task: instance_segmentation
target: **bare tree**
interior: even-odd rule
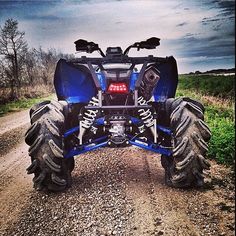
[[[36,49],[33,48],[31,49],[26,50],[22,56],[22,60],[20,60],[20,63],[22,63],[22,79],[23,85],[29,85],[33,86],[38,83],[39,83],[38,78],[38,65],[37,60]]]
[[[0,25],[0,92],[1,100],[5,102],[11,100],[18,99],[23,96],[31,97],[35,94],[45,93],[45,88],[49,91],[53,91],[53,80],[56,64],[59,58],[70,58],[74,56],[62,53],[53,48],[44,50],[40,46],[39,49],[33,48],[29,48],[24,37],[25,33],[18,30],[18,20],[8,19],[2,28]],[[42,92],[38,85],[41,85]],[[35,88],[39,89],[36,92]]]
[[[57,61],[58,61],[58,55],[56,50],[54,49],[49,49],[46,51],[45,51],[40,47],[38,52],[41,63],[41,77],[45,85],[53,86],[52,85],[53,77]]]
[[[15,100],[18,96],[20,87],[21,87],[21,79],[20,74],[22,65],[21,60],[22,62],[22,55],[27,49],[27,43],[24,38],[25,33],[18,30],[18,20],[8,19],[3,27],[0,27],[0,55],[2,55],[4,59],[4,66],[6,67],[7,75],[8,79],[9,77],[11,91],[10,98]]]

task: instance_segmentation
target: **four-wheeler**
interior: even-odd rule
[[[160,39],[153,37],[145,41],[137,42],[128,47],[123,53],[121,47],[108,47],[105,54],[96,43],[80,39],[75,41],[76,51],[91,53],[97,50],[102,57],[93,58],[84,56],[68,60],[60,59],[57,64],[54,79],[54,84],[58,100],[45,101],[35,105],[30,109],[31,125],[25,135],[25,140],[29,146],[29,155],[31,159],[31,164],[27,169],[28,174],[34,174],[33,183],[36,190],[62,191],[71,186],[72,181],[71,174],[75,166],[74,156],[103,147],[110,147],[123,148],[131,145],[161,154],[161,163],[165,171],[165,181],[167,185],[180,188],[202,186],[204,183],[205,171],[211,167],[205,157],[211,133],[204,121],[204,106],[199,102],[187,97],[174,98],[178,82],[178,76],[176,60],[172,56],[163,58],[151,56],[143,57],[129,57],[128,53],[131,48],[144,49],[154,49],[160,45]]]

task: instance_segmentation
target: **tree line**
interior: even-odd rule
[[[27,96],[31,96],[30,91],[37,85],[43,87],[43,90],[47,89],[49,91],[53,89],[53,77],[57,61],[61,58],[70,58],[74,55],[64,54],[59,52],[55,49],[51,48],[46,51],[41,48],[43,47],[35,48],[30,48],[25,38],[25,32],[20,31],[18,28],[18,21],[13,19],[8,19],[3,26],[0,26],[0,103],[7,102],[13,100],[17,100],[24,96],[27,90]]]

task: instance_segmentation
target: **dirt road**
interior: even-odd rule
[[[73,186],[68,191],[57,194],[49,194],[37,192],[32,188],[31,180],[33,176],[27,176],[25,170],[29,163],[27,148],[23,140],[23,134],[28,125],[28,111],[23,111],[0,119],[0,157],[1,161],[0,174],[0,235],[42,235],[67,235],[82,236],[123,235],[127,236],[170,235],[178,235],[182,236],[189,235],[234,235],[234,214],[235,210],[234,203],[234,184],[231,170],[212,162],[212,182],[202,189],[179,190],[167,187],[164,183],[164,172],[161,166],[159,156],[133,147],[122,149],[102,149],[76,157],[76,168],[73,174]]]

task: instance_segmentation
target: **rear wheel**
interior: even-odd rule
[[[60,191],[64,190],[71,185],[71,173],[74,168],[74,158],[64,159],[63,154],[64,143],[62,135],[63,135],[65,128],[65,109],[66,105],[65,102],[51,101],[45,101],[32,107],[30,111],[31,125],[25,135],[25,141],[29,146],[29,154],[31,157],[31,165],[27,169],[27,174],[34,174],[33,182],[36,189],[41,190]]]
[[[204,183],[204,170],[210,170],[210,165],[205,156],[208,150],[207,142],[210,140],[211,134],[210,130],[204,121],[204,108],[202,104],[189,98],[179,98],[175,99],[169,99],[165,102],[169,125],[173,131],[173,137],[169,144],[173,146],[173,152],[172,156],[168,157],[164,155],[161,158],[162,165],[165,170],[165,180],[167,185],[175,187],[179,187],[202,186]]]

